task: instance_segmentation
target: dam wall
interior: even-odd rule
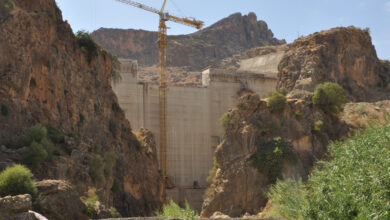
[[[263,96],[275,90],[276,86],[276,75],[270,72],[266,77],[263,70],[261,74],[250,71],[232,72],[222,69],[205,69],[202,74],[203,87],[199,88],[191,87],[168,87],[167,91],[168,153],[168,177],[177,188],[168,190],[168,197],[181,204],[187,199],[193,208],[200,209],[201,205],[200,196],[208,185],[206,180],[213,165],[213,154],[223,135],[223,131],[220,122],[221,116],[230,109],[236,107],[238,98],[242,95],[241,91],[250,91]],[[150,130],[154,133],[157,144],[159,147],[159,93],[158,86],[139,82],[137,75],[136,61],[121,59],[121,81],[113,85],[114,91],[117,95],[120,105],[134,130],[144,127]],[[251,62],[251,70],[255,69],[253,62]],[[276,68],[267,66],[268,70]],[[260,66],[264,63],[257,62]]]

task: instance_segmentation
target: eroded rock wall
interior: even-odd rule
[[[267,106],[266,101],[262,100],[256,95],[247,95],[239,99],[240,106],[228,112],[223,141],[217,148],[215,152],[215,159],[219,165],[210,187],[206,192],[201,214],[204,218],[211,216],[214,212],[219,211],[232,217],[243,216],[247,211],[250,215],[258,213],[267,201],[265,194],[272,182],[265,173],[260,173],[253,165],[250,158],[266,143],[276,137],[280,137],[292,146],[297,155],[297,161],[293,163],[285,163],[282,175],[284,178],[293,177],[301,177],[305,178],[308,174],[315,158],[322,158],[326,151],[326,147],[330,140],[338,139],[341,135],[346,133],[347,126],[336,118],[325,114],[319,109],[312,109],[307,101],[299,100],[289,100],[284,110],[279,113],[271,112]],[[323,126],[320,131],[313,131],[314,123],[319,120],[323,122]]]
[[[89,60],[80,48],[68,23],[64,22],[60,11],[53,0],[15,0],[15,8],[10,15],[0,20],[0,103],[3,110],[0,116],[0,145],[22,137],[26,129],[37,123],[50,124],[65,134],[67,138],[63,146],[71,150],[44,163],[41,170],[34,172],[37,178],[68,179],[82,196],[91,188],[96,188],[100,200],[109,207],[113,205],[125,216],[136,216],[153,214],[155,210],[161,206],[163,199],[163,188],[156,157],[140,145],[117,102],[117,98],[111,87],[111,80],[114,69],[112,56],[99,47],[97,56]],[[106,174],[102,182],[93,182],[89,174],[89,162],[95,152],[90,151],[96,147],[101,148],[100,152],[114,152],[116,156],[116,165],[111,173]],[[112,191],[114,183],[116,188]]]

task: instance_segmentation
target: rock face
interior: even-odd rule
[[[168,36],[167,61],[167,66],[188,66],[192,69],[200,70],[209,65],[212,65],[223,59],[253,47],[269,45],[276,45],[284,43],[286,41],[274,38],[272,32],[264,21],[258,21],[256,15],[253,13],[243,16],[238,12],[204,29],[189,35]],[[137,60],[141,66],[150,66],[158,64],[158,50],[156,42],[158,37],[157,32],[152,32],[140,30],[130,30],[108,29],[102,28],[92,33],[94,40],[109,51],[119,57],[128,58]]]
[[[354,27],[336,28],[326,31],[324,31],[300,38],[288,46],[285,56],[279,65],[279,76],[278,89],[286,88],[289,92],[295,90],[295,92],[303,90],[312,92],[317,84],[328,81],[335,82],[343,86],[346,90],[350,98],[355,101],[372,100],[389,99],[390,89],[390,67],[388,62],[379,60],[377,56],[368,31],[359,29]]]
[[[123,216],[151,215],[162,204],[163,196],[162,180],[158,172],[156,157],[147,152],[140,145],[130,126],[118,104],[117,99],[111,87],[112,75],[115,71],[113,58],[109,53],[99,48],[97,55],[90,60],[80,48],[69,25],[62,20],[61,13],[54,0],[15,0],[15,8],[8,16],[0,21],[0,104],[1,108],[0,121],[0,145],[6,145],[9,141],[18,139],[24,135],[26,129],[37,123],[48,124],[58,129],[65,134],[65,142],[60,147],[60,154],[45,162],[42,169],[33,172],[38,179],[68,179],[81,195],[85,195],[89,188],[98,188],[99,200],[108,207],[115,206]],[[102,181],[93,181],[90,174],[92,158],[103,157],[104,152],[115,152],[116,166],[104,173]],[[8,153],[17,163],[24,148]]]
[[[2,198],[0,196],[0,220],[37,220],[37,219],[34,214],[29,212],[32,206],[32,199],[30,195],[26,194],[26,195],[11,196],[7,196]]]
[[[69,219],[88,219],[86,207],[82,202],[79,195],[70,184],[64,181],[58,180],[46,180],[35,183],[39,193],[40,204],[42,208],[41,213],[50,219],[66,220]]]
[[[265,194],[269,187],[273,183],[265,173],[261,173],[253,166],[252,156],[268,142],[277,137],[287,142],[292,148],[296,155],[296,162],[281,161],[283,169],[282,178],[295,177],[301,177],[305,178],[308,174],[315,158],[322,158],[326,151],[326,147],[330,140],[338,139],[341,135],[346,133],[348,127],[336,118],[325,114],[319,109],[311,109],[308,102],[303,100],[289,100],[283,112],[278,113],[270,112],[266,102],[255,95],[247,95],[240,99],[240,107],[232,110],[227,115],[224,137],[222,143],[216,148],[215,159],[219,165],[211,185],[205,196],[201,216],[210,217],[214,212],[219,211],[232,217],[242,216],[247,212],[252,215],[258,213],[267,201]],[[323,121],[323,126],[318,130],[313,129],[317,121]]]

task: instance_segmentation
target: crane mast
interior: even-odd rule
[[[137,2],[130,0],[115,0],[159,15],[160,19],[159,20],[158,43],[159,55],[159,111],[160,133],[160,168],[163,172],[164,178],[167,178],[168,170],[168,153],[167,122],[167,71],[166,67],[167,53],[167,30],[166,21],[171,21],[200,29],[203,27],[203,23],[204,22],[189,18],[180,18],[169,14],[164,12],[166,0],[164,0],[163,4],[160,10],[155,9]]]

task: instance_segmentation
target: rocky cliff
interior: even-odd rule
[[[54,127],[66,136],[58,145],[59,151],[51,158],[43,162],[42,169],[34,170],[36,178],[65,179],[72,183],[81,195],[86,195],[88,191],[95,191],[100,201],[108,207],[115,206],[123,216],[149,215],[161,206],[164,194],[155,152],[141,146],[119,106],[117,99],[111,87],[112,76],[115,72],[115,64],[113,56],[99,47],[95,57],[89,58],[79,45],[68,23],[64,22],[54,0],[11,0],[13,6],[9,12],[0,16],[0,103],[1,107],[0,122],[0,144],[9,148],[24,136],[26,129],[38,123]],[[22,163],[23,153],[28,147],[21,145],[18,150],[2,148],[0,155],[2,167],[15,163]],[[102,159],[107,151],[114,154],[115,161],[110,169],[101,168]],[[104,173],[97,178],[92,177],[94,165],[98,172]]]
[[[270,185],[274,183],[275,178],[301,177],[305,178],[308,174],[315,158],[322,158],[326,151],[326,147],[330,140],[338,139],[341,135],[346,133],[348,127],[336,118],[326,114],[319,109],[312,109],[307,101],[294,99],[290,99],[282,112],[272,112],[267,106],[267,102],[256,95],[248,95],[240,98],[238,107],[228,112],[223,122],[225,129],[225,134],[222,142],[215,151],[215,157],[217,168],[213,181],[205,196],[202,211],[202,216],[207,217],[211,216],[214,212],[219,211],[232,217],[242,216],[246,213],[257,214],[265,204],[267,200],[265,195]],[[265,168],[270,172],[259,172],[254,161],[254,156],[260,151],[268,151],[267,147],[273,147],[271,151],[266,155],[267,161],[261,161],[256,163],[271,163],[274,168],[280,166],[279,174],[271,167]],[[317,129],[316,124],[321,124]],[[290,155],[284,154],[290,151]]]
[[[267,200],[265,194],[276,178],[300,177],[305,179],[309,173],[314,160],[326,157],[328,143],[333,140],[337,140],[347,135],[352,128],[366,128],[369,120],[384,120],[390,111],[389,104],[390,86],[389,88],[390,71],[388,61],[382,61],[378,59],[368,31],[351,27],[346,28],[337,28],[313,34],[299,39],[289,45],[264,47],[251,49],[246,53],[249,58],[284,51],[284,55],[278,66],[278,90],[287,90],[287,104],[282,112],[273,112],[268,108],[266,100],[261,100],[256,96],[245,96],[240,99],[236,108],[230,111],[221,119],[225,129],[225,134],[222,142],[215,151],[215,174],[212,183],[205,196],[201,215],[209,218],[214,212],[219,211],[230,216],[240,216],[247,212],[251,214],[257,214],[264,206]],[[325,82],[337,82],[343,87],[350,101],[368,101],[385,100],[374,103],[350,103],[345,106],[343,111],[339,116],[326,113],[312,105],[311,100],[316,85]]]
[[[285,41],[274,38],[273,34],[264,21],[258,21],[256,16],[253,12],[243,16],[238,12],[204,29],[189,35],[168,36],[167,61],[168,66],[187,66],[191,69],[200,70],[206,66],[215,64],[222,59],[244,51],[253,47],[269,45],[278,45],[286,42]],[[106,49],[119,57],[128,58],[137,60],[141,66],[150,66],[158,64],[158,50],[156,42],[158,37],[157,32],[152,32],[140,30],[124,30],[102,28],[92,33],[93,38]]]
[[[353,27],[342,28],[344,27],[319,32],[299,39],[289,45],[284,57],[279,65],[279,74],[278,89],[284,88],[296,94],[302,91],[314,92],[314,86],[319,83],[328,81],[335,82],[343,86],[346,90],[350,99],[356,101],[371,100],[390,99],[390,67],[388,62],[379,60],[374,47],[368,30],[363,30]]]

